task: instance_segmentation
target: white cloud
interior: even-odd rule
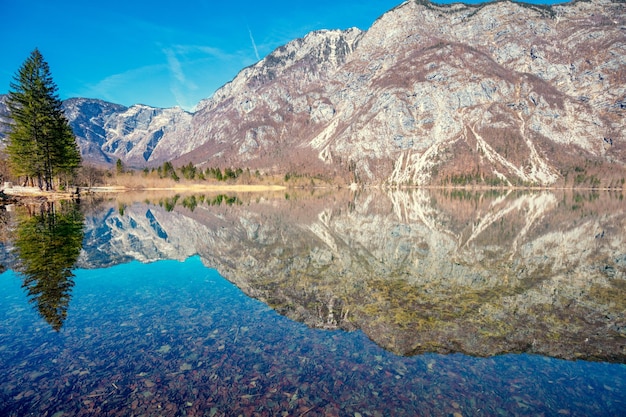
[[[185,76],[183,72],[181,64],[176,55],[174,51],[170,49],[164,49],[163,51],[167,57],[168,67],[170,71],[174,76],[177,81],[184,84],[186,81]]]
[[[123,103],[121,91],[129,92],[136,90],[136,85],[145,83],[145,79],[155,78],[155,74],[161,73],[164,69],[164,65],[151,65],[132,69],[119,73],[108,76],[95,84],[87,85],[85,91],[79,92],[76,96],[93,97],[117,103]]]
[[[249,51],[238,51],[227,53],[218,48],[204,45],[190,44],[175,44],[166,46],[157,44],[159,54],[155,57],[158,62],[160,56],[160,63],[134,68],[107,76],[95,83],[85,85],[81,90],[72,92],[69,96],[97,98],[128,106],[139,103],[159,107],[169,107],[177,105],[186,110],[192,110],[200,100],[207,98],[217,89],[234,77],[241,68],[252,63]]]

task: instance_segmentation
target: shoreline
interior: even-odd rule
[[[32,203],[73,199],[78,196],[105,193],[134,193],[161,191],[168,192],[224,192],[245,193],[272,192],[306,188],[307,187],[289,187],[284,185],[238,184],[181,184],[159,187],[132,187],[112,185],[111,186],[77,187],[79,193],[55,190],[49,191],[42,190],[37,187],[27,187],[13,185],[0,189],[0,204],[6,204],[22,202]],[[615,192],[622,193],[626,192],[624,188],[600,187],[567,187],[559,186],[555,187],[543,186],[519,187],[451,186],[438,186],[434,185],[420,186],[400,186],[362,185],[352,184],[345,187],[353,191],[368,189],[407,190],[427,189],[432,190],[462,190],[478,192],[491,191],[544,191]],[[314,187],[317,188],[330,188],[335,189],[344,187],[330,186],[332,187]]]
[[[243,192],[251,192],[280,191],[285,190],[289,187],[278,185],[256,185],[234,184],[222,184],[218,185],[212,184],[189,184],[185,185],[179,185],[160,187],[148,187],[132,188],[121,186],[84,187],[80,187],[81,193],[116,192],[131,192],[154,191],[220,191]]]
[[[181,185],[161,187],[147,187],[135,188],[119,186],[77,187],[78,193],[74,192],[54,190],[48,191],[39,189],[38,187],[11,186],[0,189],[0,204],[23,203],[42,203],[48,201],[70,200],[80,196],[104,193],[122,193],[163,191],[178,192],[225,192],[246,193],[283,191],[288,189],[288,187],[279,185],[257,185],[223,184],[218,185],[212,184],[188,184],[186,185]]]

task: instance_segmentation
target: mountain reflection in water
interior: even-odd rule
[[[0,415],[212,415],[401,416],[434,415],[618,415],[624,410],[625,368],[625,217],[620,194],[430,192],[416,190],[403,192],[351,192],[214,195],[119,196],[110,199],[84,200],[79,207],[65,203],[18,214],[0,211],[2,266],[15,270],[0,274]],[[527,352],[581,361],[568,361],[527,354],[499,354]],[[36,309],[28,309],[27,296]]]
[[[509,352],[527,352],[562,358],[626,362],[626,215],[622,195],[606,193],[536,192],[411,191],[311,194],[252,195],[217,199],[213,196],[142,198],[143,203],[104,202],[107,209],[87,217],[84,249],[78,264],[82,268],[99,268],[133,260],[184,259],[199,253],[205,264],[216,269],[250,296],[261,300],[280,313],[312,327],[349,330],[360,329],[381,347],[400,355],[459,352],[476,356],[489,356]]]

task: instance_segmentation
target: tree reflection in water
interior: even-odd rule
[[[25,207],[19,210],[18,222],[15,239],[15,250],[19,260],[15,270],[23,276],[22,287],[26,289],[30,302],[34,304],[42,317],[58,332],[61,328],[66,318],[71,295],[71,290],[74,284],[72,269],[78,258],[82,246],[84,218],[77,202],[68,201],[48,202],[36,207],[32,206]]]

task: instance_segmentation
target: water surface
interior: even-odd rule
[[[298,415],[379,416],[394,415],[621,415],[625,407],[626,377],[624,337],[624,214],[619,198],[544,194],[492,195],[457,195],[395,193],[375,195],[184,196],[134,201],[105,200],[92,209],[81,203],[84,218],[68,207],[10,216],[14,236],[28,226],[49,237],[47,248],[62,249],[64,262],[50,262],[54,254],[40,248],[29,265],[39,265],[29,273],[9,248],[35,245],[23,235],[21,245],[7,239],[4,265],[11,268],[0,276],[0,415]],[[83,243],[73,271],[67,269],[77,235]]]

